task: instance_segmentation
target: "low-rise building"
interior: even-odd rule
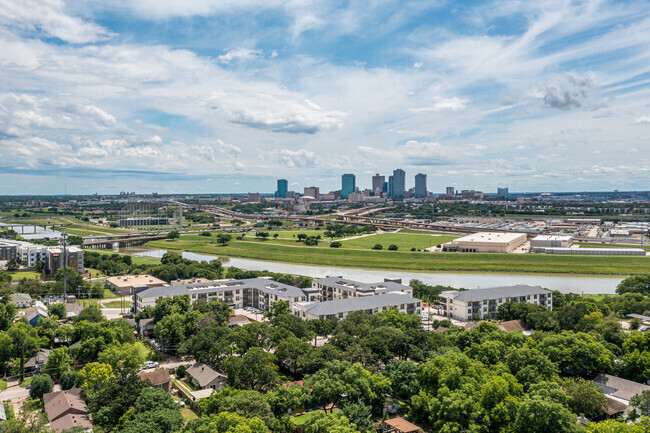
[[[24,367],[26,371],[37,371],[41,369],[47,362],[52,351],[51,349],[43,348],[38,351],[35,355],[31,357],[25,362]]]
[[[401,417],[397,417],[385,420],[381,424],[379,431],[383,433],[423,433],[423,430],[418,426],[408,421]]]
[[[566,248],[571,247],[573,240],[573,236],[567,235],[539,235],[530,240],[530,248],[541,248],[564,247]]]
[[[630,400],[636,395],[650,390],[650,386],[607,374],[599,373],[592,381],[601,388],[606,397],[608,406],[606,410],[609,417],[615,417],[626,411],[629,405]]]
[[[524,233],[485,232],[479,232],[456,239],[444,245],[446,250],[456,250],[460,252],[498,253],[509,253],[515,250],[525,243],[528,236]]]
[[[106,281],[109,288],[119,295],[133,295],[136,291],[154,287],[158,287],[167,285],[166,282],[150,275],[125,275],[121,276],[109,277]]]
[[[170,387],[170,377],[169,370],[165,368],[156,370],[150,372],[146,371],[143,371],[137,374],[143,380],[149,380],[153,387],[160,388],[169,393]]]
[[[443,291],[439,296],[441,307],[441,314],[454,319],[464,321],[485,319],[490,317],[497,312],[498,307],[508,302],[538,304],[552,310],[552,292],[539,286],[521,285],[515,285],[474,290],[460,291]]]
[[[81,388],[73,388],[69,390],[46,393],[43,396],[44,409],[46,413],[52,429],[57,433],[75,428],[92,429],[92,424],[89,418],[85,403],[81,398]]]
[[[380,283],[364,283],[334,276],[329,276],[325,278],[315,279],[312,282],[312,289],[317,289],[322,301],[379,295],[395,292],[399,292],[412,294],[413,290],[410,286],[401,284],[401,280],[396,280],[386,279]]]
[[[227,377],[223,374],[216,371],[207,365],[201,362],[198,362],[187,369],[186,373],[192,385],[194,385],[197,390],[208,389],[221,389],[225,386]]]
[[[401,292],[394,292],[378,296],[356,297],[344,298],[320,302],[301,302],[293,304],[291,307],[293,314],[305,320],[331,319],[333,318],[342,319],[352,312],[361,311],[371,314],[394,308],[401,312],[411,314],[421,314],[421,309],[422,301],[412,297],[409,293]]]
[[[11,302],[18,308],[29,308],[32,302],[32,299],[30,295],[25,293],[14,293],[10,295]]]
[[[47,309],[39,306],[32,306],[34,307],[27,308],[24,313],[25,321],[29,324],[34,327],[38,325],[38,320],[42,317],[48,317]]]

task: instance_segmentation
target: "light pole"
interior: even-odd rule
[[[67,301],[67,268],[66,270],[67,264],[67,247],[66,249],[67,243],[67,232],[62,232],[63,238],[63,271],[64,277],[63,298],[63,302],[66,303]]]

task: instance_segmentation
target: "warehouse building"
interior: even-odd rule
[[[515,250],[527,241],[527,235],[523,233],[484,232],[479,232],[456,239],[444,245],[444,249],[448,251],[470,252],[489,253],[509,253]]]
[[[342,319],[352,312],[361,311],[371,314],[394,308],[403,313],[420,315],[422,300],[414,298],[409,294],[402,292],[392,292],[378,296],[371,296],[359,298],[353,298],[339,299],[321,302],[299,302],[292,305],[291,308],[293,314],[305,320],[334,319]]]
[[[548,254],[579,255],[589,255],[612,256],[646,256],[646,250],[639,248],[535,248],[530,251],[535,253]]]
[[[461,321],[478,320],[488,318],[495,314],[500,306],[508,302],[538,304],[552,310],[552,292],[539,286],[521,285],[515,285],[476,290],[458,291],[443,291],[439,296],[442,309],[442,315]]]
[[[573,236],[567,235],[538,235],[530,241],[530,245],[531,249],[536,248],[543,248],[564,247],[566,248],[571,247],[573,240]]]

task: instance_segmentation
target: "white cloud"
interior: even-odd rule
[[[650,124],[650,116],[639,116],[641,117],[637,117],[634,121],[634,123],[638,125],[641,124]]]
[[[434,97],[434,104],[430,106],[415,108],[409,110],[416,113],[425,112],[450,111],[455,112],[464,110],[466,108],[466,104],[468,100],[456,97],[446,98],[441,97],[437,96],[439,97]]]
[[[218,139],[216,142],[216,146],[219,151],[224,154],[234,157],[240,156],[242,152],[240,148],[232,144],[226,143],[221,140]]]
[[[278,162],[279,162],[286,167],[293,168],[311,168],[316,167],[319,163],[318,158],[314,152],[303,149],[295,151],[285,149],[281,149],[278,153]]]
[[[231,50],[224,54],[217,57],[218,62],[223,64],[227,64],[234,60],[241,61],[246,61],[256,59],[262,55],[262,50],[253,50],[245,48],[240,48],[238,49]]]

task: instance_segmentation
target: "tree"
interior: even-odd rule
[[[75,321],[79,322],[84,320],[90,322],[102,322],[104,319],[100,307],[97,305],[90,305],[82,310],[77,317]]]
[[[559,432],[568,433],[579,432],[580,428],[576,421],[576,416],[559,403],[554,402],[541,399],[527,399],[519,406],[514,424],[514,433],[538,433]]]
[[[118,420],[124,416],[135,404],[143,389],[148,387],[147,382],[140,379],[136,371],[124,371],[116,376],[104,381],[98,389],[91,393],[85,392],[88,405],[88,409],[92,416],[93,422],[108,430],[113,430]],[[110,366],[104,366],[110,368]]]
[[[264,231],[257,231],[255,234],[255,236],[263,240],[265,240],[269,237],[269,233]]]
[[[579,414],[583,413],[588,418],[596,418],[600,416],[604,413],[604,409],[607,405],[607,401],[601,388],[590,381],[578,378],[568,378],[563,381],[561,385],[563,389],[569,397],[568,406],[575,414]]]
[[[175,371],[175,376],[180,379],[184,378],[186,374],[186,367],[183,365],[181,365],[177,367]]]
[[[277,234],[276,232],[273,236],[273,237],[276,241],[279,236],[278,232]]]
[[[64,279],[64,273],[67,280],[67,290],[75,290],[79,287],[83,286],[84,282],[83,278],[74,268],[67,266],[65,267],[61,267],[56,271],[55,278],[60,289],[62,291]]]
[[[631,419],[634,420],[641,416],[650,417],[650,391],[646,390],[639,394],[634,395],[630,401],[630,409],[629,414]]]
[[[232,238],[231,235],[222,233],[218,233],[217,236],[217,241],[219,245],[226,246],[230,242]]]
[[[290,311],[289,303],[285,301],[276,301],[271,304],[269,311],[265,312],[264,315],[265,317],[272,318],[285,314],[291,314],[291,309]]]
[[[382,250],[383,248],[384,247],[380,244],[376,244],[371,248],[374,250]]]
[[[67,244],[70,245],[83,245],[83,243],[84,241],[82,236],[76,235],[69,235],[67,238]]]
[[[228,377],[228,382],[232,387],[240,389],[251,389],[262,390],[271,388],[278,382],[278,368],[275,364],[275,355],[265,352],[261,347],[251,347],[241,358],[233,356],[226,360],[225,366],[225,370]]]
[[[69,371],[72,361],[71,357],[69,356],[67,347],[61,347],[53,350],[51,354],[49,355],[48,360],[44,368],[47,373],[52,377],[58,380],[65,372]]]
[[[180,413],[180,409],[169,394],[162,389],[158,388],[146,388],[142,389],[133,406],[134,414],[132,418],[125,422],[119,432],[128,433],[168,433],[179,430],[183,423],[183,418]],[[125,417],[130,415],[128,412]]]
[[[342,243],[338,241],[334,241],[336,242],[331,242],[330,245],[331,248],[340,248],[342,245]]]
[[[44,338],[39,336],[36,329],[23,322],[20,322],[11,327],[7,332],[9,338],[7,342],[10,341],[10,345],[2,345],[6,352],[4,353],[20,360],[20,380],[24,380],[24,366],[25,360],[36,353],[46,342]]]
[[[12,326],[17,310],[16,305],[10,302],[4,303],[0,302],[0,331],[6,331]]]
[[[112,367],[108,364],[93,362],[88,364],[78,372],[78,382],[81,387],[91,393],[98,391],[114,377]]]
[[[391,251],[396,251],[398,250],[398,246],[394,244],[390,244],[392,245],[389,245],[388,250]]]
[[[246,418],[234,413],[222,412],[221,413],[209,416],[202,416],[201,418],[190,421],[181,432],[185,433],[269,433],[270,431],[263,421],[257,418]]]
[[[138,369],[144,361],[148,359],[152,351],[141,342],[139,341],[133,343],[113,344],[98,354],[98,362],[110,365],[114,371],[119,371],[124,368],[129,369]]]
[[[200,235],[206,237],[211,237],[212,235],[212,233],[208,231],[203,231],[205,232],[201,232]]]
[[[52,316],[56,316],[59,320],[61,319],[65,319],[66,317],[66,311],[65,304],[61,303],[56,303],[51,305],[50,305],[48,309],[50,315]]]
[[[63,390],[67,390],[77,386],[78,378],[78,373],[73,370],[68,370],[61,375],[60,380],[60,385]]]
[[[31,385],[29,392],[30,398],[35,399],[42,399],[44,394],[52,392],[54,385],[52,378],[47,374],[40,374],[35,376],[32,380]]]
[[[271,429],[275,422],[275,418],[269,404],[263,394],[257,391],[248,390],[236,393],[223,399],[218,410],[228,412],[235,413],[247,418],[259,418]]]
[[[390,380],[392,385],[393,395],[403,399],[408,399],[413,395],[417,394],[420,388],[420,384],[418,378],[418,367],[414,362],[396,360],[386,366],[386,373]]]
[[[630,329],[633,330],[638,330],[642,324],[642,321],[638,318],[632,318],[630,321]]]
[[[310,418],[304,425],[304,433],[359,433],[356,425],[352,424],[348,418],[338,411],[338,413],[326,414],[321,412]]]
[[[8,260],[6,264],[6,270],[10,272],[14,272],[18,270],[20,266],[15,258],[11,258],[13,259]]]
[[[650,293],[650,276],[634,276],[623,279],[618,285],[616,289],[616,293],[620,295],[627,293],[639,293],[649,297]]]
[[[363,404],[354,404],[350,403],[343,406],[343,413],[351,423],[355,425],[357,430],[363,433],[375,433],[376,429],[374,424],[371,419],[371,407]]]
[[[174,240],[180,238],[180,234],[178,230],[171,230],[166,236],[167,240],[168,239]]]

